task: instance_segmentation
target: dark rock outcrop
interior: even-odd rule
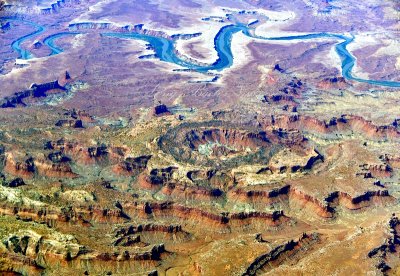
[[[276,262],[277,260],[292,257],[297,254],[300,254],[304,251],[310,250],[313,244],[317,243],[319,240],[319,234],[315,233],[310,234],[303,234],[301,238],[297,241],[292,240],[284,244],[278,246],[273,249],[269,252],[256,258],[243,275],[244,276],[256,275],[266,267],[270,264],[270,268],[273,268],[273,262]]]
[[[153,112],[154,116],[160,116],[171,115],[171,113],[165,104],[162,104],[155,106]]]
[[[142,172],[147,168],[147,164],[151,157],[151,155],[146,155],[142,156],[134,157],[129,157],[124,160],[124,161],[117,165],[113,168],[113,171],[118,174],[135,175],[136,175]]]
[[[350,115],[344,114],[338,118],[334,117],[328,121],[319,120],[313,117],[298,115],[284,115],[272,116],[269,118],[265,118],[262,123],[265,128],[273,127],[285,130],[298,130],[315,133],[322,135],[336,134],[340,133],[342,135],[356,133],[360,134],[367,138],[374,139],[384,139],[391,140],[400,138],[400,131],[391,125],[378,126],[360,116]]]
[[[17,176],[24,178],[31,178],[36,175],[51,177],[62,177],[73,178],[78,176],[77,174],[73,173],[71,168],[68,164],[64,162],[54,163],[47,160],[35,159],[31,157],[27,159],[23,162],[16,162],[11,154],[8,154],[5,162],[5,166],[4,171],[12,175]]]
[[[326,90],[331,89],[343,89],[349,86],[344,77],[334,77],[330,78],[326,78],[319,82],[317,86],[318,88]]]
[[[55,151],[57,152],[53,152],[48,155],[48,159],[54,163],[62,163],[71,161],[71,160],[68,156],[64,155],[61,151]]]
[[[5,185],[12,188],[15,188],[21,186],[26,185],[23,179],[21,178],[16,178],[14,179]]]
[[[63,119],[65,120],[61,120],[57,121],[55,125],[59,127],[63,127],[82,128],[84,127],[83,124],[82,120],[69,120]]]
[[[152,184],[154,185],[158,185],[162,184],[167,183],[172,179],[172,174],[179,168],[173,167],[165,167],[167,168],[153,169],[151,170],[149,175],[149,179]]]
[[[58,80],[55,81],[41,84],[33,83],[28,90],[23,91],[14,93],[14,95],[7,97],[3,98],[0,102],[0,108],[14,108],[18,106],[26,106],[26,103],[23,101],[28,98],[35,98],[46,97],[50,91],[65,92],[67,89],[59,84]]]
[[[379,262],[376,266],[380,271],[384,273],[391,269],[391,268],[388,264],[389,255],[395,254],[398,250],[400,246],[400,220],[393,214],[389,222],[389,229],[390,235],[382,245],[371,250],[368,254],[368,258],[377,258]]]

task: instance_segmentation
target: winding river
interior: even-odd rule
[[[42,33],[46,30],[44,26],[39,25],[33,22],[27,21],[21,19],[13,18],[0,18],[9,21],[16,21],[33,27],[37,29],[33,32],[23,36],[17,39],[12,42],[11,46],[14,51],[18,53],[18,57],[19,59],[23,59],[25,60],[34,58],[33,54],[27,50],[22,48],[21,49],[21,45],[24,41],[28,40],[33,37],[37,36]]]
[[[220,71],[233,65],[233,56],[231,48],[231,44],[232,38],[235,33],[241,32],[247,36],[257,40],[276,41],[286,41],[297,40],[301,41],[322,38],[331,38],[339,41],[335,46],[335,50],[341,60],[341,64],[342,76],[346,79],[369,84],[374,85],[390,87],[400,87],[400,82],[383,80],[377,80],[363,79],[353,76],[352,71],[355,65],[356,59],[346,48],[355,38],[349,37],[340,34],[324,33],[326,32],[302,35],[275,37],[267,37],[255,36],[251,34],[249,25],[237,24],[226,26],[220,29],[214,40],[214,46],[219,58],[213,63],[205,66],[190,62],[181,58],[176,54],[174,41],[165,38],[135,33],[120,33],[116,32],[102,33],[101,35],[105,37],[112,37],[124,39],[135,39],[144,41],[150,44],[153,48],[157,57],[162,61],[176,64],[185,68],[195,70],[201,72],[206,72],[212,70]],[[21,48],[21,43],[44,32],[46,28],[35,23],[17,19],[5,18],[8,20],[13,20],[36,27],[36,31],[27,35],[23,36],[12,42],[12,48],[19,54],[19,58],[24,59],[30,59],[34,57],[30,52]],[[55,55],[63,52],[63,49],[57,46],[55,42],[61,37],[78,34],[78,32],[62,32],[46,37],[42,42],[52,50],[51,55]]]
[[[75,35],[80,34],[77,32],[62,32],[46,37],[43,41],[43,43],[51,49],[51,51],[50,56],[55,55],[56,55],[63,52],[64,50],[56,45],[55,42],[57,40],[61,38],[61,37]]]

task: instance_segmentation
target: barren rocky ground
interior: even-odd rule
[[[40,1],[0,1],[0,275],[400,275],[400,222],[399,217],[400,179],[400,7],[397,1],[296,0],[292,1],[214,0],[131,1],[119,0],[44,0]]]

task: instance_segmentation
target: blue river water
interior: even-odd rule
[[[214,39],[215,47],[218,54],[218,59],[212,64],[204,66],[189,62],[177,56],[175,50],[175,41],[164,38],[134,33],[105,33],[101,35],[103,36],[143,40],[149,43],[153,47],[157,57],[161,60],[167,62],[174,63],[183,67],[201,72],[206,72],[212,70],[220,71],[231,66],[233,62],[233,55],[231,49],[231,42],[233,34],[243,30],[242,26],[229,25],[231,26],[223,27]]]
[[[236,33],[241,32],[247,36],[257,40],[278,41],[300,40],[298,41],[310,40],[320,38],[330,38],[337,39],[338,43],[334,47],[341,60],[341,64],[342,76],[346,79],[369,84],[374,85],[390,87],[400,87],[400,82],[384,80],[377,80],[363,79],[353,76],[352,71],[355,65],[356,59],[347,49],[348,45],[353,42],[354,38],[339,34],[325,33],[326,32],[294,36],[272,37],[267,37],[255,36],[251,34],[249,26],[242,24],[235,24],[222,27],[214,39],[214,47],[217,52],[218,56],[217,60],[212,64],[206,65],[200,65],[180,58],[176,53],[174,40],[154,36],[135,33],[123,33],[113,32],[100,34],[104,37],[112,37],[124,39],[135,39],[144,41],[150,44],[154,50],[156,57],[162,61],[176,64],[185,68],[195,70],[201,72],[207,72],[211,70],[220,71],[233,65],[233,56],[231,48],[232,37]],[[24,59],[29,59],[34,56],[28,51],[21,48],[20,44],[26,40],[38,35],[46,30],[45,28],[35,23],[17,19],[7,19],[14,20],[36,27],[37,31],[19,38],[12,43],[12,48],[19,54],[19,58]],[[42,42],[52,50],[51,55],[55,55],[64,51],[56,45],[56,40],[64,36],[75,35],[79,32],[62,32],[46,37]]]
[[[163,61],[177,64],[187,68],[202,72],[206,72],[210,70],[215,70],[219,71],[231,66],[234,58],[231,49],[231,43],[233,34],[240,32],[255,39],[277,41],[300,40],[300,41],[321,38],[333,38],[344,42],[336,44],[335,49],[341,61],[342,76],[347,79],[379,86],[396,87],[400,87],[400,82],[381,80],[373,80],[357,78],[352,75],[352,70],[355,65],[356,59],[347,49],[347,45],[353,42],[354,38],[338,34],[324,33],[318,33],[294,36],[274,37],[271,38],[251,35],[249,27],[244,25],[230,25],[222,28],[214,39],[214,47],[218,54],[218,58],[212,65],[202,66],[188,62],[178,57],[174,50],[175,46],[174,41],[163,38],[133,33],[126,34],[124,33],[104,33],[103,36],[107,36],[121,38],[130,38],[143,40],[151,44],[155,51],[158,58]]]
[[[56,55],[63,52],[64,50],[56,45],[55,42],[57,40],[62,37],[67,36],[75,35],[80,34],[77,32],[62,32],[46,37],[43,41],[43,43],[51,49],[51,51],[50,56],[55,55]]]
[[[21,37],[17,39],[12,42],[11,46],[14,51],[18,53],[18,58],[26,60],[29,59],[34,58],[33,54],[27,50],[22,48],[21,49],[21,44],[25,41],[42,33],[45,31],[45,27],[44,27],[33,22],[23,20],[14,18],[0,18],[9,21],[15,21],[28,25],[35,27],[37,29],[33,32],[28,34]]]

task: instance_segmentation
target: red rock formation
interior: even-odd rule
[[[335,77],[331,78],[326,78],[321,81],[317,84],[317,87],[324,90],[343,89],[347,88],[349,85],[343,77]]]
[[[358,133],[372,139],[400,139],[400,131],[393,126],[377,126],[372,123],[359,116],[347,115],[343,115],[339,118],[332,118],[329,122],[321,121],[313,117],[298,115],[280,115],[278,116],[273,116],[269,119],[265,119],[263,123],[265,128],[267,129],[271,127],[286,129],[288,130],[293,129],[302,130],[324,134],[339,132],[344,133],[351,131]]]
[[[76,142],[72,142],[61,139],[57,141],[50,141],[45,144],[45,149],[50,150],[57,150],[63,154],[72,157],[74,161],[83,164],[92,164],[96,162],[115,161],[119,161],[124,158],[127,153],[129,149],[125,147],[115,147],[113,146],[109,147],[105,145],[95,146],[91,147],[87,147]]]
[[[261,132],[257,133],[253,133],[234,129],[223,129],[213,128],[215,129],[199,130],[194,130],[190,131],[187,135],[187,139],[193,149],[197,149],[200,145],[205,144],[209,142],[217,142],[223,145],[231,146],[238,150],[243,150],[247,148],[256,149],[260,147],[266,147],[270,145],[269,140],[266,134]]]
[[[181,232],[182,230],[182,226],[178,225],[169,225],[149,224],[144,224],[146,225],[131,226],[123,228],[117,230],[116,234],[117,236],[122,235],[128,235],[143,232],[157,232],[174,233]]]
[[[174,198],[179,198],[189,200],[210,200],[215,199],[223,195],[223,191],[219,189],[208,189],[203,187],[199,187],[189,186],[184,184],[174,183],[167,183],[161,190],[161,192],[166,195],[170,196]]]
[[[391,196],[387,190],[380,190],[378,191],[368,191],[358,196],[353,197],[344,192],[339,192],[339,204],[345,207],[350,210],[356,210],[371,206],[373,204],[378,205],[382,205],[395,202],[395,199]]]
[[[4,171],[12,175],[17,176],[24,178],[31,178],[33,177],[35,172],[34,161],[32,158],[29,158],[23,162],[16,162],[14,159],[13,155],[10,153],[6,153],[5,158],[5,162]]]
[[[318,199],[311,196],[295,188],[290,188],[289,200],[297,205],[301,206],[301,208],[308,208],[313,212],[319,216],[323,218],[331,218],[333,217],[333,213],[331,209],[329,207],[327,203],[324,203],[319,200]]]
[[[18,176],[24,178],[32,178],[36,174],[43,176],[52,177],[69,178],[73,178],[78,176],[77,174],[73,173],[71,167],[66,163],[51,163],[47,161],[43,160],[37,160],[33,158],[29,158],[23,162],[15,162],[12,154],[8,153],[6,157],[4,171],[12,175]]]
[[[138,183],[141,188],[151,190],[158,190],[162,193],[173,198],[177,198],[189,200],[212,200],[218,198],[224,194],[223,190],[216,188],[212,188],[218,185],[218,177],[213,177],[214,175],[210,174],[210,179],[205,180],[211,185],[211,187],[207,187],[191,185],[186,184],[177,182],[172,178],[172,174],[178,169],[170,166],[166,168],[152,170],[148,176],[146,173],[139,175],[138,179]],[[222,189],[226,183],[221,183]],[[219,179],[222,181],[223,178]]]
[[[250,223],[247,221],[257,221],[266,226],[275,227],[280,225],[285,222],[289,221],[289,218],[285,216],[282,212],[276,212],[271,214],[259,212],[227,214],[215,214],[197,208],[189,207],[169,202],[163,203],[142,203],[125,205],[124,209],[128,213],[136,214],[143,217],[152,216],[156,218],[166,217],[177,218],[197,224],[200,223],[206,223],[207,225],[219,228],[228,226],[227,225],[240,227]]]
[[[61,163],[57,164],[51,163],[41,160],[35,160],[34,162],[35,168],[38,174],[42,176],[50,177],[67,178],[74,178],[79,176],[79,175],[73,172],[70,166],[66,163]]]
[[[72,81],[72,79],[68,71],[65,71],[65,73],[61,75],[58,79],[58,83],[62,86],[64,86]]]
[[[385,154],[385,155],[380,156],[380,158],[383,162],[387,162],[391,167],[396,168],[400,168],[400,157],[398,156],[394,156],[389,154]]]
[[[227,195],[228,199],[235,201],[247,202],[256,203],[261,203],[269,205],[280,202],[289,200],[288,199],[290,187],[288,184],[287,186],[269,191],[257,190],[250,190],[246,191],[241,188],[231,190]]]
[[[141,261],[156,261],[161,260],[162,257],[166,252],[164,244],[160,244],[158,245],[153,245],[147,250],[143,252],[122,250],[122,252],[112,252],[98,253],[94,259],[105,261],[126,261],[130,260]]]
[[[6,276],[16,276],[21,275],[21,272],[25,273],[29,275],[39,275],[43,272],[43,267],[38,264],[35,260],[24,255],[6,252],[2,252],[0,255],[0,259],[6,259],[7,263],[0,265],[0,274]]]
[[[364,164],[361,166],[363,173],[360,173],[366,178],[388,178],[392,177],[393,173],[393,169],[388,165],[386,164]]]
[[[76,120],[72,119],[68,120],[64,119],[62,120],[58,120],[55,125],[59,127],[82,128],[83,128],[83,124],[81,120]]]
[[[81,110],[71,109],[73,110],[69,110],[65,111],[63,115],[67,117],[69,117],[75,120],[79,120],[86,123],[93,123],[96,121],[95,118],[85,111]]]
[[[122,209],[110,209],[97,206],[63,208],[57,208],[42,206],[21,206],[17,207],[7,203],[3,203],[0,207],[0,214],[5,215],[10,215],[18,217],[25,220],[32,220],[41,223],[45,223],[52,227],[65,224],[76,224],[84,226],[90,226],[90,223],[94,222],[99,223],[121,223],[127,221],[129,219]]]
[[[288,185],[280,188],[268,191],[262,190],[251,190],[245,191],[242,189],[235,189],[230,191],[227,195],[230,200],[251,203],[259,203],[271,205],[272,204],[286,202],[301,209],[306,208],[309,212],[317,215],[322,218],[333,218],[335,211],[333,207],[339,204],[344,207],[350,210],[356,210],[368,207],[372,205],[382,205],[394,202],[394,198],[390,196],[387,190],[377,191],[368,191],[359,196],[353,197],[343,192],[335,192],[327,196],[324,201],[322,201],[294,187]]]
[[[379,261],[376,266],[380,271],[386,275],[388,271],[392,269],[389,265],[390,261],[392,255],[396,254],[397,251],[400,246],[400,220],[393,214],[389,222],[389,226],[390,236],[386,239],[384,243],[378,247],[375,248],[368,253],[368,258],[377,258]],[[395,259],[399,258],[396,255]]]
[[[278,83],[279,79],[279,78],[276,74],[272,72],[273,73],[268,73],[265,79],[265,83],[269,85],[273,85],[277,83]]]
[[[320,239],[318,233],[314,233],[309,235],[305,233],[296,241],[292,240],[285,243],[274,248],[269,252],[258,257],[254,260],[243,275],[249,276],[252,275],[258,275],[259,271],[263,271],[264,268],[273,268],[281,263],[283,259],[288,259],[293,258],[293,256],[297,254],[301,254],[302,252],[311,250],[313,244],[317,243]]]
[[[213,188],[213,189],[226,190],[233,186],[234,186],[235,181],[234,177],[231,173],[227,171],[211,170],[197,170],[193,171],[189,171],[187,174],[188,179],[197,185],[207,186]]]
[[[126,158],[123,162],[121,162],[113,167],[113,172],[117,174],[128,175],[136,175],[142,172],[147,168],[147,164],[151,157],[151,155],[144,155],[146,156],[130,157]]]
[[[280,102],[285,102],[290,103],[294,102],[294,97],[290,95],[272,95],[268,96],[264,96],[265,103],[266,102],[271,102],[275,103]]]

